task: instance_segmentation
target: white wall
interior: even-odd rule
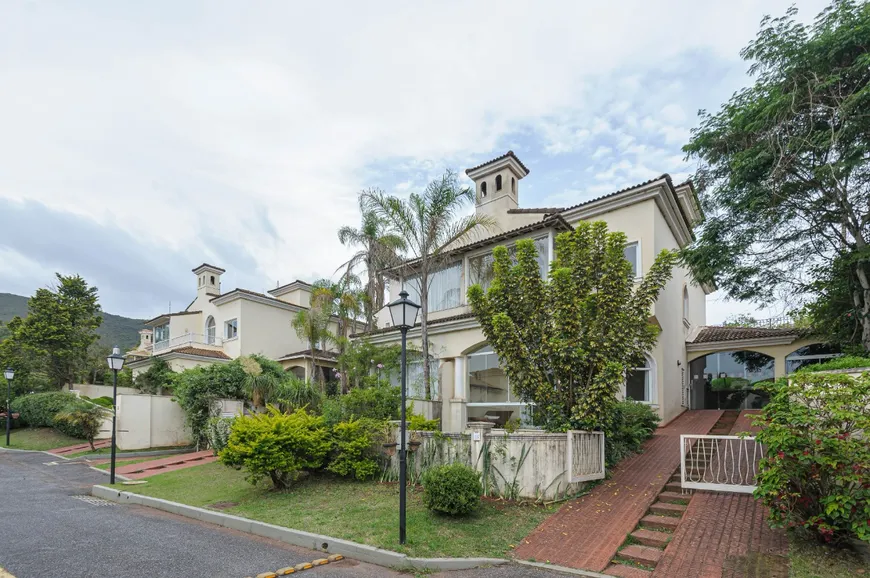
[[[79,384],[73,384],[72,389],[73,393],[78,392],[80,396],[85,396],[90,398],[105,397],[113,397],[113,387],[109,385]],[[124,394],[128,394],[132,395],[139,394],[139,391],[134,388],[124,387],[118,387],[117,392],[119,395]],[[63,390],[70,391],[68,386],[64,386]]]
[[[118,395],[117,431],[118,448],[124,450],[144,449],[158,447],[184,445],[192,442],[185,426],[185,415],[182,409],[171,397],[146,395]]]

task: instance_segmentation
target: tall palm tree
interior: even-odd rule
[[[388,222],[372,210],[365,208],[364,202],[367,195],[384,194],[381,190],[371,189],[360,193],[361,224],[359,228],[348,226],[341,227],[338,232],[339,241],[346,246],[357,247],[358,251],[345,263],[339,268],[345,277],[356,275],[359,268],[365,268],[366,282],[364,288],[365,299],[361,301],[366,319],[366,330],[375,329],[375,313],[384,306],[385,278],[382,271],[400,263],[400,254],[406,250],[406,243],[403,237],[388,230]]]
[[[348,382],[346,368],[343,356],[349,344],[349,339],[353,326],[359,319],[365,299],[363,294],[359,291],[359,278],[347,269],[337,283],[333,283],[328,280],[316,281],[315,286],[319,285],[328,289],[331,294],[331,313],[338,318],[337,331],[332,340],[338,348],[339,358],[339,370],[342,394],[348,392]]]
[[[471,187],[460,187],[456,173],[448,170],[439,178],[431,182],[422,194],[412,193],[408,199],[401,199],[376,190],[364,192],[360,203],[366,211],[370,211],[387,223],[391,231],[405,240],[410,257],[402,267],[405,275],[412,274],[419,276],[420,313],[423,365],[423,377],[427,399],[431,399],[431,384],[429,363],[428,320],[428,298],[431,278],[445,263],[447,250],[466,243],[479,233],[495,228],[495,221],[488,217],[474,214],[462,216],[461,212],[467,204],[474,202],[475,194]]]
[[[318,348],[324,348],[324,344],[333,338],[328,328],[332,312],[332,293],[328,288],[315,285],[311,295],[310,308],[299,311],[290,323],[300,338],[308,343],[309,363],[309,375],[314,382],[316,369],[315,355]],[[320,383],[322,392],[325,392],[325,377],[321,368],[316,378]]]

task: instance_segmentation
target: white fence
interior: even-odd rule
[[[567,450],[568,478],[571,483],[600,479],[604,478],[605,468],[605,440],[603,432],[567,431]]]
[[[759,463],[765,455],[765,448],[753,437],[745,437],[721,435],[681,435],[681,485],[684,491],[693,489],[728,492],[751,493],[756,489],[756,478],[759,471]]]
[[[158,353],[185,346],[200,345],[206,345],[222,347],[222,339],[218,337],[192,333],[187,333],[180,336],[166,340],[153,343],[152,353],[156,355]]]

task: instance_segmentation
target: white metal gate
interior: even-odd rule
[[[605,438],[603,432],[574,431],[567,431],[567,469],[569,473],[569,482],[572,483],[605,478]]]
[[[683,490],[695,489],[727,492],[752,493],[756,488],[756,477],[758,473],[760,461],[765,455],[764,447],[753,437],[745,437],[725,435],[681,435],[681,485]]]

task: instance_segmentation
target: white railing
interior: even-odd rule
[[[201,345],[220,347],[222,346],[222,338],[208,336],[201,334],[187,333],[183,335],[154,343],[152,349],[152,354],[156,354],[178,348],[188,346]]]
[[[728,492],[751,493],[756,489],[756,478],[761,460],[765,454],[764,447],[753,437],[748,437],[717,435],[681,435],[681,484],[683,491],[693,489]]]
[[[574,431],[567,431],[567,462],[569,474],[569,483],[600,479],[605,478],[605,440],[603,432]]]

